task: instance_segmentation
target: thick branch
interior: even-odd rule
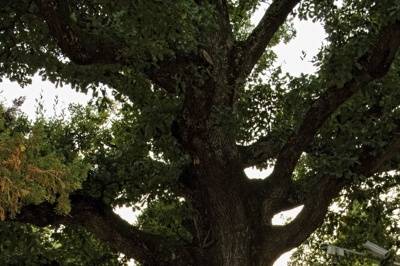
[[[80,65],[109,64],[130,65],[135,59],[126,56],[126,52],[130,47],[122,40],[118,40],[116,36],[96,35],[83,31],[72,19],[67,1],[51,0],[35,0],[40,11],[40,15],[46,23],[49,29],[50,34],[54,38],[64,55],[68,57],[73,63]],[[166,57],[165,61],[159,62],[155,65],[151,58],[147,59],[151,63],[148,67],[142,71],[146,77],[157,85],[169,92],[175,92],[177,84],[178,76],[184,72],[188,62],[198,60],[191,55],[180,55],[176,57]],[[145,62],[147,60],[142,58]]]
[[[235,56],[238,62],[237,68],[238,79],[244,79],[248,75],[263,53],[273,37],[280,27],[284,22],[289,14],[300,0],[274,0],[267,10],[259,23],[244,43],[239,44],[238,51]]]
[[[343,177],[342,178],[332,177],[325,177],[320,180],[316,188],[309,192],[304,203],[304,207],[300,214],[288,225],[280,227],[275,227],[273,230],[273,234],[281,240],[284,246],[288,249],[295,247],[302,243],[317,228],[322,224],[331,202],[335,197],[337,197],[342,189],[352,181]],[[368,154],[365,149],[361,149],[360,154],[360,163],[353,172],[358,176],[362,176],[367,177],[379,172],[386,162],[387,162],[400,153],[400,131],[396,130],[393,134],[392,140],[387,144],[385,149],[379,153],[369,152]]]
[[[238,149],[241,157],[243,167],[245,168],[262,164],[268,160],[276,157],[282,147],[283,143],[278,143],[275,139],[266,137],[259,140],[251,145],[247,146],[242,146],[238,145]]]
[[[89,64],[114,64],[121,60],[123,46],[112,38],[105,38],[102,36],[92,36],[80,30],[76,23],[72,20],[67,1],[47,0],[37,0],[36,3],[39,8],[41,15],[47,24],[51,34],[56,40],[63,53],[69,57],[75,63],[84,65]]]
[[[385,163],[388,162],[397,155],[399,154],[400,148],[400,129],[397,129],[393,134],[393,138],[387,145],[385,150],[377,155],[374,155],[363,153],[360,159],[360,165],[356,171],[359,175],[366,176],[370,176],[381,171]]]
[[[218,17],[218,21],[219,25],[220,26],[222,31],[220,32],[222,33],[230,38],[232,37],[231,25],[230,24],[229,13],[227,0],[213,0],[209,1],[205,0],[195,0],[195,2],[199,5],[206,5],[210,3],[214,5],[215,6]]]
[[[167,251],[162,246],[171,246],[171,242],[159,236],[144,232],[129,224],[114,213],[111,207],[106,205],[100,201],[89,197],[75,195],[71,197],[72,211],[66,216],[54,214],[54,206],[48,203],[43,203],[39,205],[32,205],[24,207],[16,218],[17,221],[29,223],[39,226],[55,225],[62,224],[73,224],[82,226],[92,233],[101,240],[109,244],[113,249],[147,265],[186,265],[187,261],[187,257],[183,258],[185,252],[183,248]],[[168,252],[174,253],[176,257],[171,261],[165,261],[165,254]],[[178,261],[182,260],[181,264]]]
[[[227,45],[230,50],[233,40],[233,34],[229,16],[228,5],[227,0],[213,0],[212,3],[216,6],[216,10],[218,14],[218,23],[220,28],[219,31],[220,36],[223,43],[223,44]]]
[[[396,22],[383,28],[373,47],[353,66],[352,78],[341,87],[335,86],[328,88],[324,94],[317,100],[312,105],[306,114],[296,133],[291,136],[278,155],[276,164],[274,170],[269,179],[269,182],[275,182],[286,187],[290,182],[290,177],[301,154],[313,140],[316,133],[323,124],[337,108],[352,96],[363,86],[374,79],[381,78],[387,73],[398,49],[400,45],[400,22]],[[358,66],[361,65],[362,69]]]

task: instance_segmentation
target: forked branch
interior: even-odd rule
[[[361,87],[374,80],[382,77],[387,73],[400,45],[400,21],[388,25],[382,29],[375,43],[363,57],[354,64],[352,72],[352,78],[342,86],[335,85],[328,88],[311,106],[307,112],[296,133],[291,136],[278,154],[276,164],[274,170],[269,179],[269,182],[275,182],[283,186],[290,184],[291,176],[301,154],[312,142],[316,133],[324,123],[338,108],[342,104],[356,93]]]
[[[287,248],[294,248],[303,242],[317,228],[322,224],[329,206],[334,198],[338,196],[340,192],[345,186],[349,185],[350,180],[344,177],[340,178],[332,176],[326,176],[320,179],[319,185],[309,192],[304,203],[304,208],[296,218],[292,222],[285,226],[272,228],[272,230],[277,237],[279,237]],[[400,153],[400,130],[393,131],[392,139],[381,152],[368,152],[364,149],[360,149],[360,164],[354,170],[354,174],[358,176],[368,177],[380,172],[385,163],[389,162],[391,159]]]

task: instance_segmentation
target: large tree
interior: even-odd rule
[[[35,73],[57,85],[67,84],[80,91],[102,93],[93,107],[75,108],[71,119],[55,118],[49,122],[42,117],[32,123],[15,113],[15,107],[2,110],[1,136],[0,216],[4,233],[10,230],[26,237],[12,243],[35,243],[36,250],[41,250],[36,263],[83,265],[97,265],[100,256],[107,265],[119,262],[115,254],[121,253],[143,265],[271,265],[282,253],[300,245],[322,225],[329,211],[328,222],[367,213],[365,209],[375,202],[368,195],[396,197],[400,142],[400,59],[396,54],[400,45],[400,6],[398,0],[324,0],[269,0],[265,12],[257,25],[251,25],[251,17],[264,1],[250,0],[179,0],[173,1],[131,0],[2,0],[0,10],[0,76],[27,85]],[[295,77],[283,72],[275,63],[274,45],[288,41],[295,35],[290,20],[297,18],[321,22],[327,33],[327,38],[314,60],[318,73]],[[129,224],[112,212],[116,205],[133,205],[144,202],[147,207],[136,226]],[[271,219],[276,213],[303,205],[303,209],[293,221],[281,226],[273,225]],[[389,212],[398,209],[398,200],[380,201],[386,223],[381,228],[396,227]],[[247,167],[273,168],[272,174],[263,179],[248,179],[243,171]],[[329,206],[337,199],[353,211],[332,212]],[[21,244],[13,249],[14,258],[28,253],[32,245]],[[338,237],[355,233],[337,226],[330,231]],[[75,255],[92,248],[92,255]],[[106,96],[109,90],[113,90],[113,101]]]

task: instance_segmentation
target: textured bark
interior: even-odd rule
[[[298,1],[294,0],[273,1],[260,23],[245,42],[234,45],[232,39],[226,1],[213,1],[220,16],[218,20],[219,29],[209,36],[209,42],[199,49],[197,55],[179,55],[159,63],[157,68],[144,70],[144,75],[154,83],[172,94],[180,83],[185,84],[183,109],[177,119],[173,134],[191,159],[191,164],[180,180],[185,198],[191,203],[196,212],[191,230],[194,239],[192,244],[176,243],[162,237],[145,233],[123,221],[113,213],[111,207],[92,198],[72,197],[72,211],[70,216],[58,216],[54,214],[50,205],[30,206],[23,209],[17,220],[43,226],[51,224],[80,224],[118,251],[147,265],[267,266],[272,264],[279,255],[303,242],[322,223],[330,203],[346,184],[335,177],[321,176],[316,190],[301,195],[296,183],[292,179],[292,174],[302,152],[306,150],[325,121],[345,102],[367,83],[384,76],[388,71],[400,44],[400,22],[395,22],[383,28],[374,45],[353,67],[352,78],[342,86],[333,85],[326,88],[324,93],[310,107],[299,127],[286,143],[276,143],[267,137],[261,139],[253,145],[246,147],[239,147],[230,123],[235,123],[235,105],[237,101],[237,91],[264,51],[271,39]],[[77,64],[123,64],[129,62],[130,58],[121,58],[119,50],[123,49],[122,43],[105,40],[95,43],[86,35],[74,26],[68,15],[68,8],[62,6],[63,1],[49,0],[37,0],[36,2],[52,36],[57,42],[64,54]],[[394,133],[393,141],[382,154],[374,156],[367,154],[359,168],[354,170],[361,175],[369,175],[379,170],[382,164],[394,156],[400,148],[400,143]],[[248,180],[244,172],[245,167],[262,163],[274,157],[277,161],[272,176],[263,181]],[[294,221],[284,226],[271,226],[271,219],[276,212],[304,204],[304,209]],[[201,5],[204,1],[195,1]]]

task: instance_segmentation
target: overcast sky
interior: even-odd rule
[[[90,96],[74,91],[68,85],[58,89],[52,84],[48,82],[43,82],[40,77],[34,77],[32,84],[22,89],[17,83],[4,80],[0,84],[0,100],[7,105],[10,105],[13,99],[22,96],[26,96],[26,100],[22,107],[22,111],[28,114],[31,119],[35,117],[36,101],[41,97],[46,111],[46,115],[51,117],[56,112],[60,113],[63,110],[67,108],[70,103],[76,103],[85,104],[90,98]],[[295,25],[297,32],[296,38],[288,44],[277,45],[274,49],[278,55],[278,64],[282,66],[284,70],[294,75],[298,75],[302,73],[311,73],[316,70],[310,61],[318,51],[325,37],[325,33],[321,25],[309,22],[295,20]],[[122,208],[117,211],[122,217],[132,223],[135,218],[130,208]],[[280,223],[287,218],[299,212],[299,207],[295,210],[284,214],[277,215],[273,221],[275,223]],[[261,173],[254,169],[247,169],[246,174],[251,178],[258,178],[267,176],[268,172]],[[286,266],[291,253],[285,253],[273,266]],[[255,14],[253,22],[257,22],[260,18],[265,8],[263,7]],[[307,55],[303,60],[301,58],[303,50]]]

